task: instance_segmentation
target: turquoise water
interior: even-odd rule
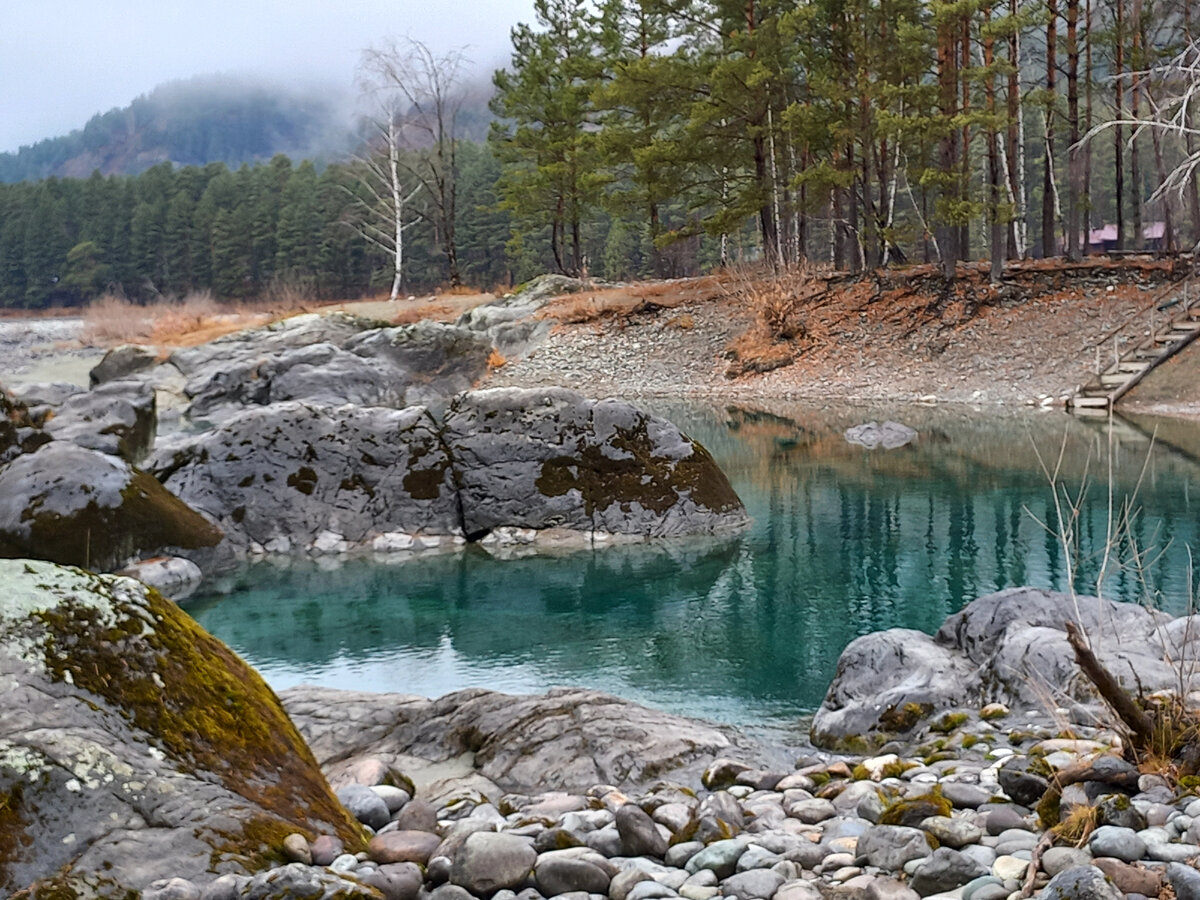
[[[854,636],[895,625],[931,631],[974,596],[1021,583],[1062,589],[1072,559],[1081,589],[1094,591],[1111,504],[1134,492],[1141,510],[1118,557],[1136,567],[1108,565],[1104,594],[1182,611],[1189,600],[1188,545],[1200,547],[1198,510],[1190,498],[1200,481],[1200,467],[1186,454],[1127,429],[1111,440],[1102,430],[1051,412],[1000,416],[935,409],[847,410],[779,406],[769,411],[687,406],[658,407],[705,444],[725,470],[755,520],[747,534],[727,540],[680,540],[502,560],[481,549],[384,563],[358,560],[335,566],[263,564],[236,574],[187,607],[202,625],[234,647],[277,688],[304,683],[435,696],[470,685],[524,693],[566,684],[599,688],[669,710],[755,729],[787,729],[820,703],[842,649]],[[847,426],[883,416],[907,422],[922,433],[916,446],[871,452],[845,443],[840,434]],[[1078,496],[1079,558],[1036,521],[1055,522],[1054,495],[1034,448],[1052,469],[1061,455],[1061,495]]]

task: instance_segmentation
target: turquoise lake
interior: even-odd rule
[[[1062,589],[1072,559],[1079,589],[1091,592],[1103,567],[1105,595],[1183,612],[1190,602],[1189,547],[1200,547],[1200,467],[1192,454],[1200,442],[1197,426],[1169,422],[1152,443],[1150,423],[1113,431],[1054,412],[1003,413],[939,408],[817,408],[778,404],[766,409],[648,403],[710,448],[754,518],[750,530],[732,539],[674,540],[552,555],[499,558],[474,545],[459,553],[326,564],[259,564],[228,577],[186,607],[202,625],[235,648],[278,689],[301,683],[436,696],[471,685],[523,693],[565,684],[597,688],[672,711],[786,736],[821,702],[843,647],[857,635],[897,625],[931,631],[973,597],[1018,584]],[[897,450],[867,450],[844,441],[845,427],[888,417],[918,429],[918,442]],[[1060,496],[1074,500],[1077,546],[1069,549],[1040,523],[1056,524],[1054,493],[1037,453],[1048,468],[1060,468]],[[1130,495],[1138,512],[1105,566],[1106,529]]]

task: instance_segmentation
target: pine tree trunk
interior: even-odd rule
[[[1125,247],[1125,175],[1123,127],[1120,123],[1125,117],[1124,100],[1124,8],[1125,0],[1114,0],[1114,86],[1115,118],[1118,124],[1114,124],[1114,150],[1116,229],[1117,230],[1115,248],[1122,251]]]
[[[1080,137],[1078,71],[1079,65],[1078,31],[1079,9],[1079,0],[1065,0],[1067,35],[1067,73],[1068,133],[1067,235],[1067,259],[1075,263],[1081,259],[1080,239],[1082,182],[1083,178],[1082,157],[1078,144]]]
[[[1056,84],[1057,56],[1057,25],[1058,13],[1057,0],[1047,0],[1048,21],[1046,28],[1046,67],[1045,88],[1047,95],[1044,114],[1044,147],[1042,221],[1042,254],[1045,259],[1058,254],[1056,231],[1054,195],[1056,191],[1054,172],[1054,103]]]

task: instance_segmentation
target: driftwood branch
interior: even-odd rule
[[[1026,878],[1019,896],[1024,900],[1032,896],[1034,892],[1038,873],[1043,855],[1054,843],[1054,833],[1048,829],[1043,834],[1033,850],[1026,874]]]
[[[1153,730],[1151,718],[1134,701],[1131,695],[1121,687],[1115,678],[1098,660],[1075,623],[1066,622],[1067,641],[1074,652],[1077,663],[1083,673],[1093,684],[1100,695],[1130,731],[1135,746],[1145,748],[1150,742]]]

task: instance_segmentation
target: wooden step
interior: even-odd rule
[[[1072,408],[1081,409],[1106,409],[1110,406],[1108,394],[1102,396],[1087,396],[1077,395],[1072,398],[1071,403]]]
[[[1099,379],[1101,385],[1111,388],[1119,387],[1129,380],[1130,376],[1126,373],[1114,373],[1112,374],[1102,374]]]
[[[1149,362],[1135,359],[1122,359],[1117,368],[1118,372],[1130,374],[1137,374],[1145,371],[1150,368]]]

